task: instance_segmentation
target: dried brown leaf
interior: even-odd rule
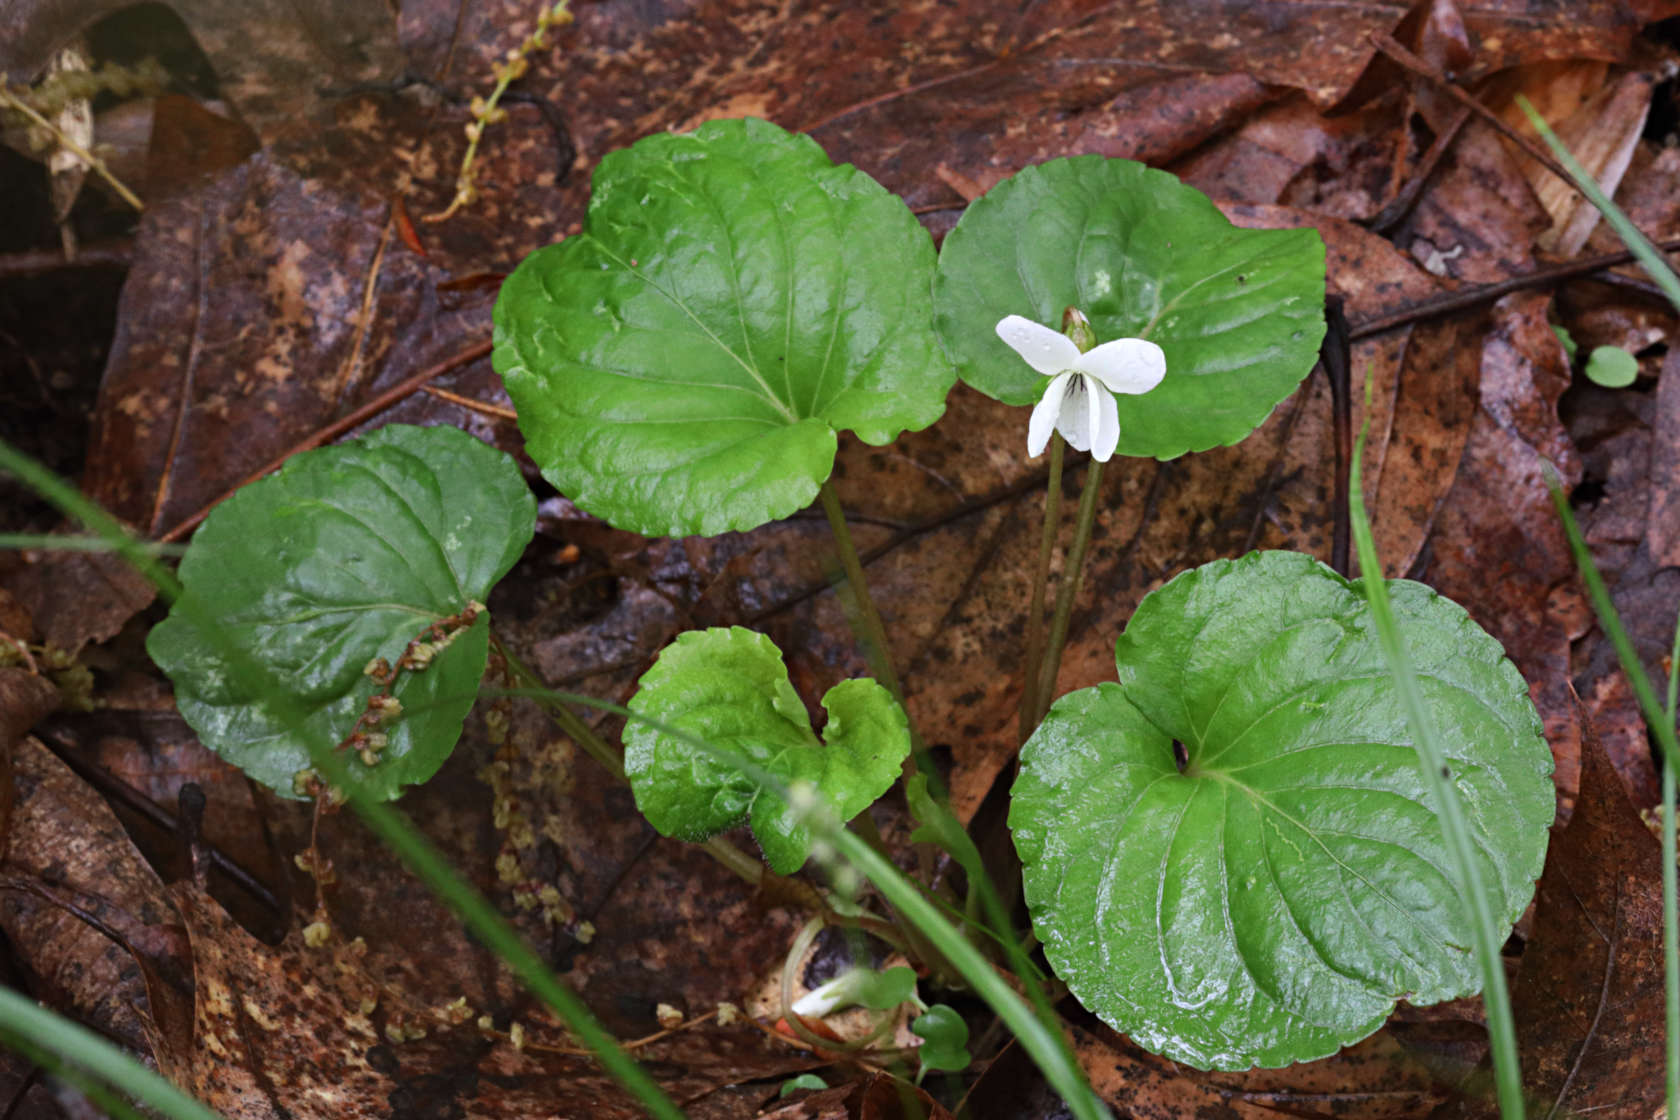
[[[1652,434],[1649,476],[1651,492],[1646,534],[1653,558],[1662,567],[1680,566],[1680,347],[1674,347],[1665,358],[1656,393],[1655,424]]]
[[[1437,515],[1423,580],[1457,602],[1502,643],[1526,679],[1543,719],[1557,765],[1555,780],[1567,803],[1578,783],[1580,750],[1569,683],[1570,645],[1582,614],[1573,565],[1542,476],[1542,458],[1551,461],[1570,484],[1581,477],[1580,460],[1557,414],[1558,401],[1571,382],[1563,351],[1546,317],[1547,295],[1517,292],[1496,304],[1480,350],[1479,404],[1454,484]]]
[[[315,111],[322,87],[394,78],[403,69],[392,11],[382,4],[339,4],[326,0],[178,0],[172,4],[212,63],[223,94],[237,106],[243,117],[265,137]],[[51,54],[101,18],[128,6],[127,0],[13,0],[0,6],[0,74],[22,82],[35,79]]]
[[[1239,1074],[1210,1074],[1174,1063],[1144,1050],[1095,1020],[1083,1016],[1080,1025],[1064,1024],[1074,1055],[1100,1097],[1120,1116],[1148,1120],[1206,1116],[1237,1120],[1275,1120],[1279,1117],[1318,1117],[1357,1116],[1374,1120],[1401,1120],[1426,1114],[1446,1096],[1428,1067],[1385,1030],[1323,1061]],[[1033,1120],[1056,1113],[1059,1103],[1019,1047],[1011,1045],[987,1067],[965,1100],[973,1120]]]
[[[7,586],[19,604],[31,614],[34,627],[45,643],[72,653],[114,637],[131,618],[157,598],[154,585],[116,554],[45,548],[27,553],[27,562],[7,576]]]
[[[185,948],[168,895],[101,798],[37,741],[26,737],[12,751],[17,797],[6,861],[7,882],[0,896],[0,925],[19,960],[38,978],[38,995],[143,1054],[182,1036],[185,1023],[175,1015],[183,1007]]]
[[[630,1120],[643,1112],[574,1042],[538,1017],[520,1014],[523,1050],[510,1043],[508,1010],[471,1005],[466,1023],[452,1026],[446,1004],[414,999],[404,982],[403,946],[361,952],[340,942],[309,950],[297,934],[276,949],[255,941],[198,888],[182,883],[173,892],[191,937],[197,996],[195,1036],[190,1050],[171,1056],[174,1075],[230,1120],[270,1120],[290,1116],[353,1120],[411,1113],[512,1120],[557,1114]],[[637,1055],[677,1101],[707,1097],[733,1082],[777,1077],[809,1064],[803,1055],[767,1040],[755,1029],[700,1026],[637,1050]],[[726,1095],[727,1107],[713,1116],[750,1117],[753,1103]],[[488,1037],[473,1024],[480,1013],[491,1013],[501,1028]]]

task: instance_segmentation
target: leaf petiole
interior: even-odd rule
[[[617,780],[622,784],[626,779],[621,751],[616,750],[591,728],[564,703],[542,694],[547,685],[492,632],[491,642],[512,676],[534,691],[533,696],[539,704],[547,710],[558,726]]]
[[[870,593],[861,560],[853,542],[844,512],[831,480],[824,480],[819,491],[821,503],[828,520],[845,577],[840,593],[851,601],[862,632],[858,635],[871,671],[888,690],[901,707],[906,706],[903,689],[893,664],[881,617]],[[912,725],[912,756],[906,767],[909,773],[915,773],[921,765],[926,749]]]

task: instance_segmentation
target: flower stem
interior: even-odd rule
[[[820,499],[831,528],[845,577],[840,593],[849,598],[861,625],[860,637],[871,672],[888,690],[908,716],[908,710],[900,681],[892,664],[883,623],[869,591],[862,564],[851,537],[844,513],[831,481],[825,481],[820,488]],[[909,727],[913,753],[907,761],[907,774],[914,774],[922,764],[925,748],[913,724]]]
[[[717,862],[748,884],[757,887],[763,882],[766,870],[761,862],[722,837],[716,836],[699,845]]]
[[[1093,459],[1089,462],[1081,498],[1075,537],[1064,567],[1058,595],[1032,723],[1034,730],[1044,717],[1054,698],[1054,692],[1074,602],[1081,587],[1084,562],[1091,538],[1101,486],[1103,463]]]
[[[1058,430],[1051,436],[1048,484],[1039,552],[1027,622],[1027,642],[1023,673],[1023,693],[1019,706],[1019,741],[1024,743],[1034,729],[1039,701],[1039,680],[1044,652],[1044,608],[1051,556],[1059,527],[1065,442]]]

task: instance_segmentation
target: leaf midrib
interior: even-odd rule
[[[1279,806],[1258,789],[1218,771],[1207,771],[1201,776],[1236,789],[1258,807],[1268,810],[1294,826],[1310,839],[1339,870],[1354,877],[1373,895],[1388,905],[1428,939],[1441,947],[1445,956],[1451,956],[1453,951],[1463,948],[1450,946],[1419,921],[1408,909],[1352,866],[1343,861],[1320,837],[1318,831]],[[1346,976],[1369,988],[1369,982],[1363,978],[1349,975],[1326,960],[1325,965],[1338,974]],[[1278,894],[1285,902],[1292,919],[1299,929],[1300,921],[1279,885]],[[1373,939],[1387,946],[1389,939],[1377,939],[1373,933]],[[1350,907],[1357,916],[1358,910],[1349,899]],[[1477,842],[1478,852],[1486,857],[1486,853]]]
[[[762,398],[779,412],[791,423],[798,423],[800,418],[792,412],[786,404],[777,398],[755,365],[744,358],[726,343],[681,299],[607,247],[600,239],[591,235],[591,239],[599,250],[621,268],[656,291],[678,309],[716,346],[738,364],[760,389]],[[731,273],[734,274],[733,257],[731,253]],[[741,302],[737,291],[736,300],[738,309]]]

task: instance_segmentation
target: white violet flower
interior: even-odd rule
[[[1039,373],[1054,378],[1033,410],[1029,423],[1028,454],[1034,458],[1043,453],[1053,430],[1059,430],[1070,446],[1079,451],[1089,450],[1096,461],[1105,463],[1113,454],[1119,438],[1118,412],[1113,394],[1143,394],[1158,386],[1165,374],[1165,357],[1159,345],[1144,339],[1126,338],[1108,341],[1085,352],[1068,336],[1019,315],[1008,315],[996,325],[996,334]]]

